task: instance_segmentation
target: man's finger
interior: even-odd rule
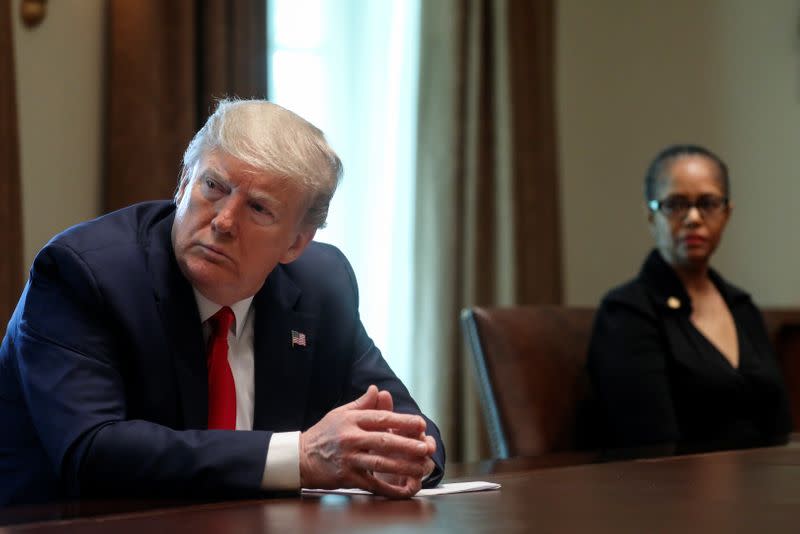
[[[350,465],[364,471],[422,479],[425,475],[426,463],[418,459],[414,461],[410,461],[402,458],[385,456],[372,452],[356,454],[350,457]]]
[[[403,436],[387,432],[363,432],[356,436],[352,436],[348,441],[348,445],[353,449],[375,451],[379,454],[384,455],[398,456],[410,458],[420,458],[429,456],[429,444],[424,441]]]
[[[403,499],[412,497],[418,492],[421,487],[419,480],[411,477],[406,477],[403,485],[389,483],[375,476],[368,476],[370,486],[367,486],[371,492],[385,497],[397,499]]]
[[[376,409],[378,397],[378,388],[374,385],[370,385],[365,393],[360,397],[331,411],[334,412],[352,410],[361,410],[368,409],[372,410]]]
[[[434,470],[436,466],[432,459],[429,457],[425,459],[424,474],[422,478],[425,478],[429,476]]]
[[[423,434],[423,438],[428,445],[429,449],[429,454],[432,455],[436,452],[437,446],[436,441],[432,436],[426,435]]]
[[[420,483],[415,483],[415,479],[407,477],[399,477],[397,483],[392,483],[382,480],[363,470],[352,470],[348,475],[345,485],[364,489],[373,493],[379,495],[389,498],[399,499],[411,497],[419,491]]]
[[[376,405],[377,410],[393,411],[393,399],[390,392],[385,390],[383,390],[378,392],[378,397]]]
[[[397,433],[407,436],[418,436],[425,431],[426,424],[425,420],[421,417],[417,415],[403,414],[381,410],[364,410],[358,414],[357,423],[360,428],[369,431],[385,431],[392,430]]]

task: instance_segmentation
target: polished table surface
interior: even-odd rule
[[[0,533],[69,531],[79,533],[108,532],[123,533],[164,531],[202,533],[209,532],[253,533],[258,532],[541,532],[734,532],[749,533],[800,532],[800,436],[796,435],[788,446],[655,459],[563,466],[581,457],[523,458],[453,467],[448,473],[448,480],[486,480],[502,483],[502,490],[395,501],[372,497],[291,497],[209,503],[134,501],[91,502],[0,510]]]

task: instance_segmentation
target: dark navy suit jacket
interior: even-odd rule
[[[0,349],[0,503],[34,502],[76,497],[120,495],[247,495],[258,491],[272,431],[306,430],[335,407],[360,396],[371,383],[392,393],[396,412],[420,413],[419,409],[367,335],[358,316],[358,293],[353,271],[341,252],[329,245],[311,243],[297,261],[276,267],[254,299],[255,404],[253,432],[207,431],[207,373],[201,324],[192,289],[178,268],[170,240],[175,204],[165,201],[135,205],[72,228],[57,236],[38,254]],[[444,448],[437,427],[428,419],[427,433],[437,439],[436,469],[425,485],[435,485],[443,476]],[[291,331],[306,334],[307,346],[292,344]]]

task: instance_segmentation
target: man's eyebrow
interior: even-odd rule
[[[228,180],[220,173],[214,169],[210,167],[205,167],[207,168],[200,170],[199,177],[209,176],[219,181],[223,182],[227,184]]]
[[[282,207],[283,203],[272,195],[266,192],[256,190],[248,193],[248,199],[258,202],[263,202],[269,205],[273,206]]]
[[[279,207],[283,207],[284,203],[272,195],[264,191],[255,190],[247,193],[248,199],[252,201],[261,202],[265,203],[271,206]],[[231,187],[229,180],[221,173],[212,167],[207,167],[199,173],[200,178],[207,175],[221,182],[227,186]]]

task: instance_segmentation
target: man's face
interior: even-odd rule
[[[172,231],[172,241],[177,261],[183,273],[195,288],[212,301],[222,305],[229,305],[253,295],[260,289],[268,275],[278,263],[287,263],[297,259],[316,231],[301,224],[306,210],[306,195],[297,185],[253,168],[234,157],[220,151],[212,151],[201,158],[188,180],[181,184],[177,197],[177,209]]]

